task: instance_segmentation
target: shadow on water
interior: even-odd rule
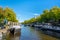
[[[59,39],[60,37],[60,33],[48,30],[42,30],[39,28],[34,28],[44,34],[54,37]]]
[[[38,31],[36,32],[39,37],[40,38],[42,39],[40,40],[60,40],[60,33],[58,33],[51,31],[43,31],[39,28],[33,28]]]
[[[6,35],[6,40],[19,40],[20,38],[21,33],[19,32],[17,33],[14,35],[13,35],[10,33]]]
[[[40,30],[40,28],[29,27],[29,26],[24,27],[24,29],[22,30],[23,31],[21,36],[23,35],[24,36],[24,38],[22,36],[23,40],[60,40],[58,37],[59,37],[59,34],[51,31],[42,31],[42,30]],[[53,36],[56,35],[57,37]],[[26,36],[27,36],[27,39],[26,39]],[[23,30],[24,30],[24,31]],[[55,33],[55,34],[54,33]],[[24,35],[23,34],[24,34]]]
[[[42,33],[46,34],[53,37],[60,38],[60,33],[55,32],[51,31],[47,31],[49,30],[45,31],[42,31]]]

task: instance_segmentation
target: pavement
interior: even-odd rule
[[[2,32],[5,33],[7,32],[7,29],[1,29],[0,32],[1,34]]]

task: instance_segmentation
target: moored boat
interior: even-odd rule
[[[9,29],[9,30],[11,34],[15,34],[20,32],[21,28],[20,24],[16,22],[12,22],[11,24],[10,22]]]
[[[58,32],[60,33],[60,27],[58,26],[56,26],[45,24],[41,27],[43,31],[44,30],[49,30],[53,31]]]

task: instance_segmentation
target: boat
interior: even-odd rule
[[[15,22],[11,22],[13,23],[10,23],[9,28],[10,33],[14,35],[15,34],[20,32],[21,28],[20,23]]]
[[[37,28],[40,28],[44,25],[39,24],[41,25],[33,25]]]
[[[43,31],[44,30],[48,30],[58,32],[60,33],[60,27],[59,26],[55,26],[47,24],[45,24],[41,27]]]

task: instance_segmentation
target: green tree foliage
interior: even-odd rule
[[[16,15],[13,10],[7,7],[4,9],[1,7],[0,8],[0,22],[4,20],[6,18],[8,21],[17,22],[19,21],[16,19]]]
[[[27,23],[40,22],[38,23],[46,22],[44,23],[53,22],[59,22],[60,20],[60,8],[59,8],[55,6],[56,7],[51,8],[53,9],[48,10],[44,10],[42,14],[41,14],[37,17],[34,19],[32,18],[29,20],[24,21],[23,23]],[[27,22],[27,21],[28,21],[29,22]]]

